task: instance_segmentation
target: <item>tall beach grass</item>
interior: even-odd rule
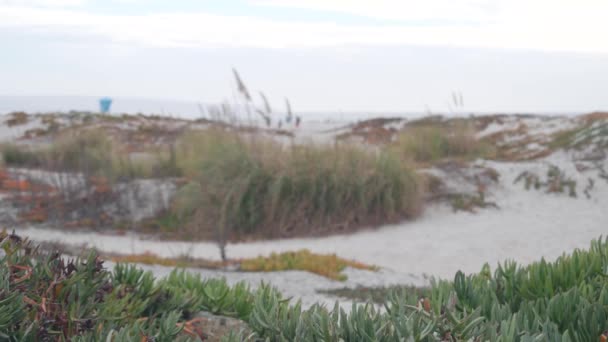
[[[189,132],[178,143],[178,162],[186,176],[198,183],[201,189],[200,196],[189,195],[197,204],[200,230],[219,230],[221,234],[229,238],[239,238],[244,236],[279,237],[322,234],[330,232],[347,231],[367,225],[395,221],[416,216],[421,208],[421,182],[413,169],[392,154],[371,152],[349,145],[336,144],[331,146],[303,145],[284,145],[259,137],[244,136],[225,130],[216,129],[203,132]]]

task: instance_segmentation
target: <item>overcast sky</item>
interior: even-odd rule
[[[273,102],[280,103],[286,95],[298,110],[410,111],[447,111],[454,91],[463,93],[465,111],[534,111],[577,112],[608,108],[608,0],[234,0],[0,0],[0,95],[63,95],[122,96],[215,102],[232,96],[233,83],[231,68],[236,67],[252,91],[263,90]]]

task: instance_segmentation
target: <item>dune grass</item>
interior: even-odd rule
[[[67,172],[76,172],[91,176],[102,177],[109,180],[131,178],[148,178],[160,175],[179,175],[178,171],[169,164],[174,163],[168,151],[155,150],[149,159],[133,159],[124,147],[117,143],[103,130],[88,129],[83,131],[66,132],[58,136],[47,146],[31,147],[27,145],[7,144],[0,145],[0,150],[2,154],[4,165],[12,167],[39,168],[52,171]]]
[[[430,122],[430,121],[408,126],[399,134],[396,140],[391,146],[392,150],[403,158],[411,159],[419,163],[430,163],[449,158],[452,159],[467,159],[482,158],[491,156],[493,152],[492,146],[476,138],[474,129],[465,123]]]
[[[421,185],[418,177],[408,165],[392,155],[384,153],[373,153],[348,145],[318,146],[314,145],[284,146],[270,140],[239,135],[223,130],[212,130],[202,133],[190,133],[178,144],[178,161],[185,174],[200,185],[200,196],[189,196],[198,203],[197,209],[202,219],[200,223],[202,229],[219,229],[227,236],[234,238],[245,236],[281,237],[299,235],[312,235],[351,229],[375,222],[383,223],[416,216],[421,206]]]

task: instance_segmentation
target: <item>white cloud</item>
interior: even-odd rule
[[[496,1],[490,0],[379,0],[372,1],[368,0],[250,0],[249,2],[256,5],[272,7],[287,7],[344,13],[371,18],[395,20],[435,20],[456,19],[460,21],[481,20],[492,14]]]
[[[15,6],[15,7],[19,6],[46,7],[68,7],[81,6],[85,4],[85,0],[0,0],[0,7],[5,6]]]
[[[534,15],[536,22],[541,23],[548,19],[563,17],[582,21],[586,18],[575,18],[579,14],[585,14],[598,18],[607,14],[608,2],[604,0],[427,0],[423,1],[415,0],[248,0],[251,4],[270,7],[288,7],[350,14],[365,17],[394,20],[439,20],[446,19],[454,21],[496,21],[513,20],[521,16],[527,17]]]
[[[604,18],[608,10],[608,1],[590,0],[571,1],[561,0],[526,0],[461,2],[462,8],[448,4],[448,0],[434,0],[428,5],[415,5],[410,1],[401,2],[382,0],[378,2],[352,0],[347,3],[340,0],[289,0],[288,6],[303,6],[336,11],[342,8],[346,11],[366,13],[371,16],[389,18],[394,13],[393,19],[442,19],[475,20],[479,25],[467,25],[455,24],[414,26],[394,23],[377,26],[369,25],[341,25],[328,21],[292,22],[244,16],[223,16],[203,12],[136,15],[105,15],[79,10],[6,6],[0,1],[0,28],[11,28],[64,35],[81,35],[102,37],[118,43],[138,44],[157,47],[194,46],[224,46],[282,48],[315,47],[343,45],[437,45],[592,52],[608,53],[608,22]],[[267,5],[277,5],[278,0],[261,0]],[[59,0],[65,4],[71,1],[75,4],[78,0]],[[389,2],[400,8],[391,10]],[[493,9],[488,9],[489,4],[497,4]],[[38,2],[54,3],[49,0],[43,1]]]

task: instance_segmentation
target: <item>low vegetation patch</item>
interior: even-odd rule
[[[497,209],[499,208],[497,204],[493,202],[487,201],[485,197],[485,193],[480,191],[476,194],[453,194],[448,196],[448,198],[452,207],[453,211],[464,211],[472,213],[475,213],[477,209],[493,208]]]
[[[525,171],[519,174],[513,183],[523,182],[526,190],[534,189],[535,190],[544,190],[548,193],[566,193],[571,197],[577,197],[577,193],[576,189],[577,185],[576,181],[566,176],[564,172],[555,165],[550,165],[548,170],[544,179],[536,173],[529,171]],[[586,193],[593,188],[593,183],[591,186],[586,188]]]
[[[345,281],[348,277],[341,273],[346,267],[374,271],[378,268],[358,262],[341,258],[334,254],[330,255],[326,255],[314,254],[307,250],[301,250],[296,252],[274,253],[267,257],[260,257],[252,259],[246,259],[240,260],[240,270],[244,271],[263,272],[295,270],[307,271],[313,273],[335,280]]]
[[[23,112],[12,112],[14,113],[9,114],[9,119],[7,119],[5,123],[9,127],[19,126],[22,125],[27,124],[29,121],[29,117],[27,113]]]
[[[554,134],[550,143],[551,148],[576,149],[582,149],[591,145],[597,148],[602,149],[608,147],[608,119],[604,117],[600,117],[593,119],[588,119],[580,126]]]
[[[134,263],[148,265],[158,265],[172,267],[180,267],[216,269],[226,266],[226,262],[215,262],[210,260],[196,259],[185,256],[184,257],[170,258],[161,257],[151,252],[147,252],[139,254],[119,255],[108,255],[107,258],[113,262],[122,263]]]
[[[554,134],[553,135],[549,145],[552,149],[562,148],[564,149],[568,149],[572,147],[575,139],[578,135],[582,133],[585,129],[584,127],[577,127],[572,129],[561,131]]]
[[[368,265],[358,262],[341,258],[335,255],[314,254],[307,250],[301,250],[296,252],[274,253],[267,257],[260,256],[256,258],[246,259],[235,259],[223,261],[216,261],[194,258],[186,256],[174,258],[169,258],[161,257],[149,252],[140,254],[120,255],[112,254],[105,256],[114,262],[127,263],[133,263],[174,267],[202,268],[211,269],[224,269],[229,268],[236,271],[253,272],[272,272],[294,270],[305,271],[320,275],[334,280],[345,281],[348,277],[341,272],[347,267],[365,270],[376,271],[377,267]]]
[[[80,173],[90,176],[103,177],[111,180],[129,178],[141,178],[154,177],[158,175],[165,163],[170,163],[170,156],[157,156],[160,158],[149,160],[135,159],[130,157],[129,153],[116,144],[103,130],[83,130],[78,132],[67,132],[59,136],[48,146],[34,148],[25,145],[5,144],[1,146],[4,165],[12,167],[39,168],[51,171]]]

